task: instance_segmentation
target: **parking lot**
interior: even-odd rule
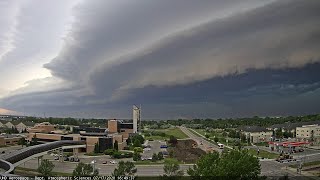
[[[142,158],[148,159],[148,158],[150,159],[154,153],[158,154],[160,152],[167,151],[166,148],[161,148],[161,145],[166,145],[166,142],[165,141],[161,141],[155,140],[157,141],[150,141],[145,145],[150,145],[150,148],[145,148],[144,152],[142,154]]]

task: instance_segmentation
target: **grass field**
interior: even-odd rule
[[[145,136],[145,139],[150,140],[150,139],[157,140],[165,140],[169,139],[170,136],[174,136],[178,139],[183,139],[188,138],[188,136],[182,132],[179,128],[171,128],[167,129],[155,130],[153,131],[161,132],[165,133],[165,136],[159,136],[155,135],[149,136]]]
[[[35,169],[33,169],[21,167],[16,167],[15,170],[15,174],[23,176],[31,176],[42,175]],[[70,173],[53,172],[52,172],[52,176],[72,176],[72,174]]]
[[[165,132],[168,136],[172,136],[171,135],[176,137],[178,139],[184,139],[189,137],[178,128],[172,128],[174,129],[169,129],[169,130]]]
[[[261,157],[270,159],[274,159],[278,157],[279,157],[279,155],[274,153],[269,153],[271,152],[265,151],[260,149],[260,152],[258,156],[257,154],[257,150],[255,149],[249,149],[248,152],[253,155],[259,157]]]

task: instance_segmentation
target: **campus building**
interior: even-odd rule
[[[246,140],[247,139],[252,143],[254,143],[267,142],[271,140],[273,133],[272,131],[268,130],[265,128],[257,126],[245,126],[240,128],[241,132],[242,133],[246,136]]]
[[[317,124],[313,124],[315,125],[305,125],[301,127],[297,127],[296,130],[296,139],[300,141],[306,141],[313,142],[317,144],[319,144],[320,142],[320,126]]]
[[[77,152],[84,152],[89,153],[93,152],[96,144],[98,144],[100,152],[102,152],[107,149],[113,148],[114,143],[118,142],[118,149],[121,150],[127,146],[126,141],[133,133],[133,123],[124,122],[120,120],[113,119],[107,121],[106,128],[91,127],[83,125],[79,126],[72,126],[72,134],[63,133],[59,131],[55,130],[55,125],[45,122],[38,124],[33,127],[28,129],[29,133],[27,139],[29,141],[35,140],[39,143],[44,143],[62,140],[86,141],[86,147],[78,148]]]
[[[18,142],[22,137],[17,135],[5,134],[6,135],[1,135],[0,138],[0,146],[13,145],[19,144],[18,143]]]
[[[33,127],[26,130],[30,133],[52,133],[50,132],[55,131],[55,125],[53,125],[48,122],[44,122],[37,124]]]

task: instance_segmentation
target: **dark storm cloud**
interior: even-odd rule
[[[201,1],[201,3],[193,1],[141,1],[125,3],[121,1],[97,1],[80,6],[76,10],[76,20],[60,54],[45,67],[51,70],[52,74],[71,84],[68,90],[44,92],[40,94],[34,93],[7,98],[6,105],[10,107],[23,107],[28,100],[33,100],[32,109],[41,106],[45,111],[45,106],[52,107],[58,111],[99,111],[112,112],[117,115],[126,110],[128,104],[141,103],[148,104],[146,115],[160,117],[183,117],[238,116],[271,113],[293,113],[301,105],[292,103],[293,99],[301,103],[309,101],[315,106],[314,98],[319,96],[319,74],[309,68],[319,70],[319,64],[313,64],[320,60],[320,11],[320,1],[281,0],[255,9],[251,8],[262,5],[262,1],[243,1],[239,4],[229,1]],[[301,112],[314,112],[315,107],[307,109],[305,105]],[[278,102],[271,102],[271,98],[278,98]],[[244,108],[243,103],[247,104],[251,111]],[[239,9],[247,10],[239,13]]]

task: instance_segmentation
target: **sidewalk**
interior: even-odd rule
[[[307,172],[302,170],[301,173],[302,174],[298,174],[297,172],[297,169],[295,168],[288,167],[286,168],[281,168],[290,174],[294,176],[305,176],[311,179],[319,180],[320,178],[311,173]]]
[[[319,150],[320,152],[320,146],[311,146],[307,147],[308,149]]]

